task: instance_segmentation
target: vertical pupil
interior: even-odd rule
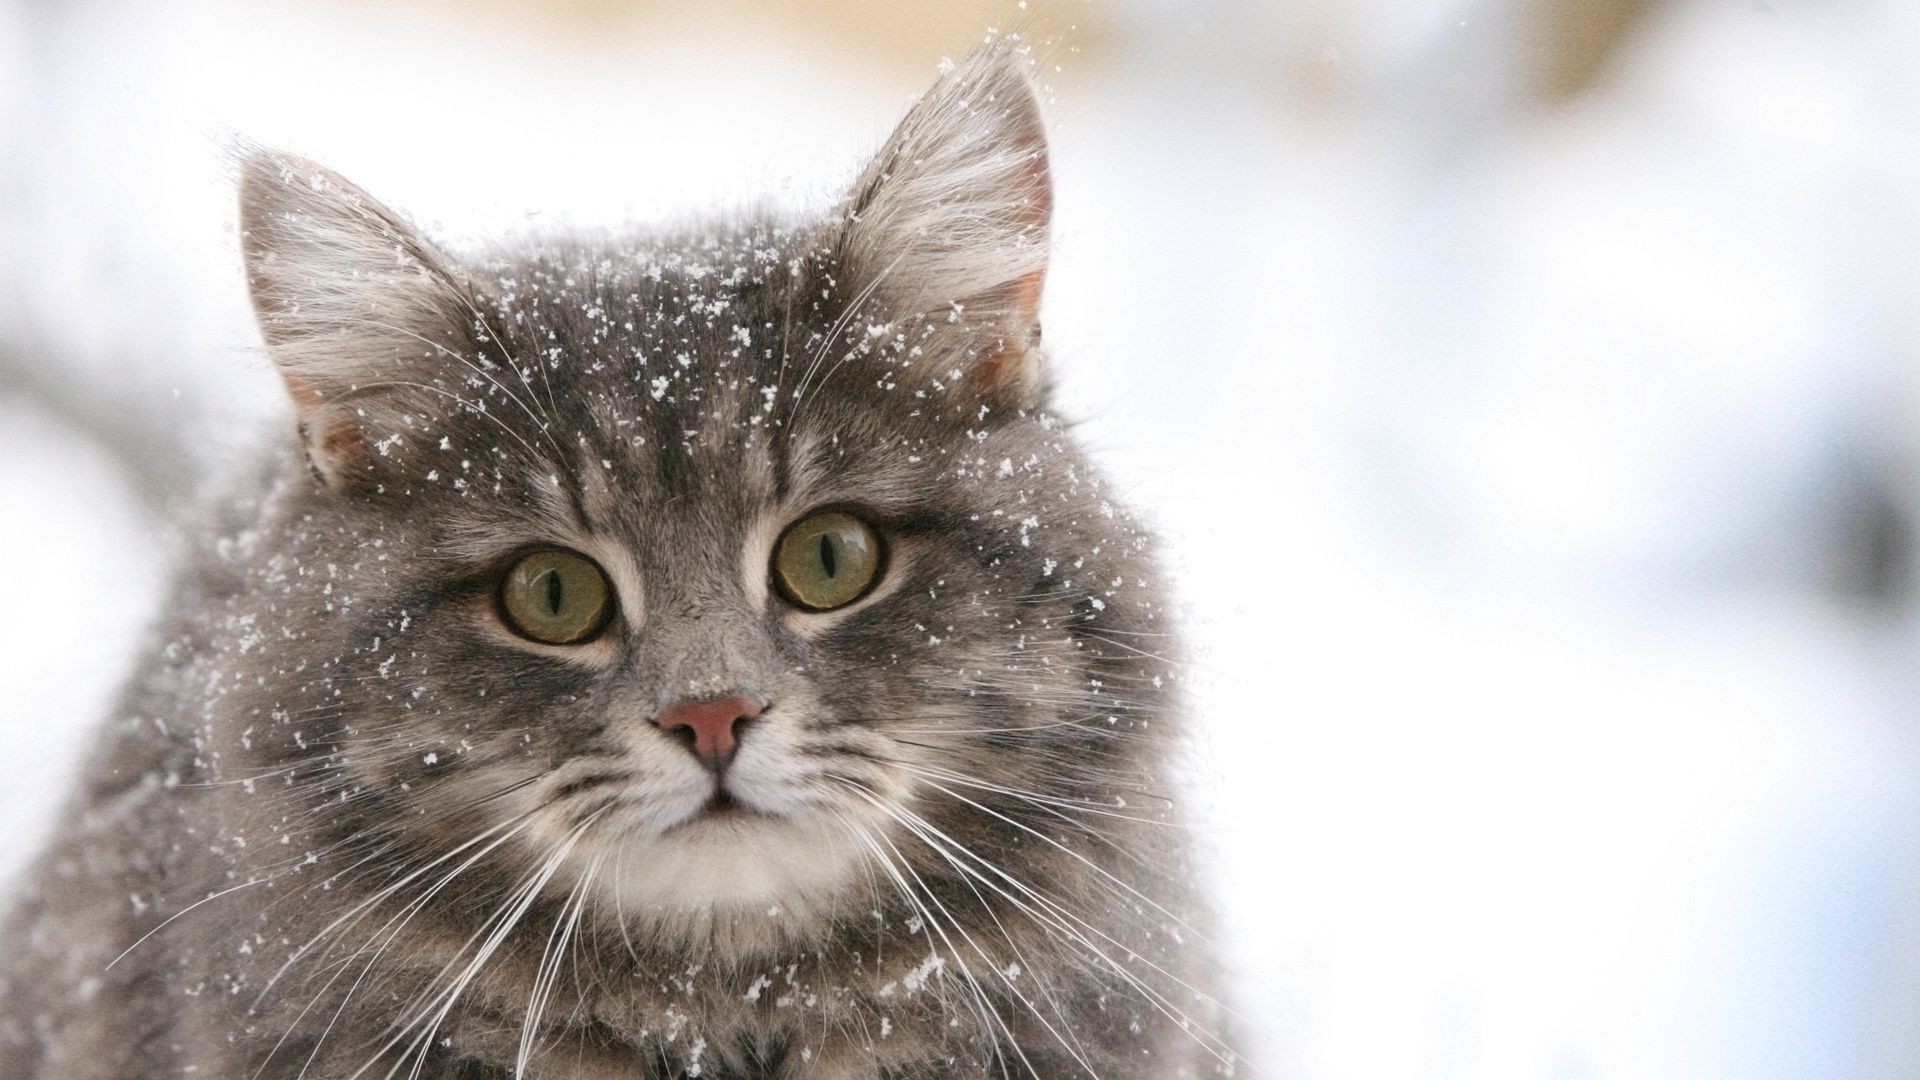
[[[557,570],[549,570],[545,576],[545,598],[551,614],[555,616],[559,615],[562,609],[563,595],[563,584]]]
[[[837,562],[833,544],[829,535],[823,534],[819,539],[819,554],[821,563],[828,578],[836,576],[837,570]]]

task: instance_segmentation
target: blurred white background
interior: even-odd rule
[[[946,56],[1014,22],[1047,44],[1060,219],[1046,314],[1069,410],[1171,540],[1196,649],[1191,681],[1204,725],[1195,771],[1260,1076],[1346,1080],[1690,1080],[1920,1076],[1920,481],[1920,65],[1920,8],[1894,0],[1073,0],[994,2],[488,0],[0,0],[0,550],[6,614],[0,624],[0,873],[32,851],[158,602],[173,516],[201,470],[285,415],[244,310],[225,146],[237,134],[323,160],[455,240],[548,221],[650,220],[759,197],[823,208]]]

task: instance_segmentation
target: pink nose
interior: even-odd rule
[[[723,765],[731,759],[737,745],[735,730],[737,723],[758,717],[769,706],[766,700],[748,693],[737,693],[706,700],[682,700],[664,711],[653,721],[660,729],[670,734],[685,731],[690,733],[692,751],[703,760],[715,765]]]

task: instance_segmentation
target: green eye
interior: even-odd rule
[[[883,552],[879,536],[868,524],[849,514],[836,510],[814,514],[789,526],[776,545],[772,567],[775,581],[784,597],[803,609],[822,611],[842,607],[866,594],[879,576]]]
[[[592,561],[572,551],[548,550],[528,554],[515,563],[502,579],[499,596],[500,607],[506,622],[516,632],[532,640],[549,644],[572,644],[582,642],[600,633],[612,614],[612,590],[603,572]]]

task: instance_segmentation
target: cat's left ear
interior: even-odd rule
[[[446,256],[392,210],[328,169],[295,156],[262,151],[243,160],[239,188],[243,253],[254,312],[266,345],[296,407],[309,462],[329,488],[351,490],[373,484],[421,438],[433,412],[448,399],[458,400],[458,382],[449,384],[448,371],[470,347],[465,320],[474,309]]]
[[[961,323],[968,334],[961,376],[979,395],[1015,407],[1033,407],[1044,397],[1045,379],[1040,352],[1040,302],[1047,268],[1052,199],[1045,130],[1025,59],[1008,43],[984,47],[946,72],[909,112],[856,185],[848,206],[839,259],[852,295],[867,296],[890,317]]]

